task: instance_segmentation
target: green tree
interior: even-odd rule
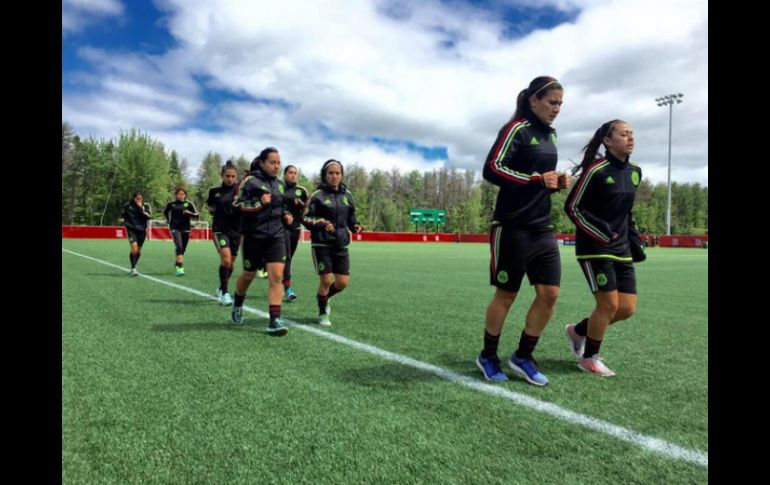
[[[209,151],[202,161],[198,169],[197,176],[197,181],[192,192],[194,202],[198,208],[201,215],[199,220],[204,221],[212,222],[212,216],[207,210],[199,210],[205,206],[205,202],[208,197],[209,190],[213,187],[221,185],[221,168],[224,163],[220,154]]]
[[[127,202],[134,191],[143,191],[145,195],[145,201],[151,205],[154,218],[158,218],[159,213],[170,199],[169,188],[171,184],[170,179],[169,161],[162,144],[145,133],[133,129],[127,132],[121,132],[115,150],[115,158],[118,169],[117,179],[112,191],[116,197],[111,199],[104,222],[116,223],[123,205]]]

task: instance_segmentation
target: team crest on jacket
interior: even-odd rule
[[[633,171],[631,175],[631,179],[634,186],[636,186],[640,183],[640,179],[639,172],[637,171]]]

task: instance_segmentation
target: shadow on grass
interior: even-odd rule
[[[390,390],[402,390],[406,387],[425,382],[441,380],[441,378],[433,374],[429,373],[397,363],[384,363],[382,365],[344,370],[337,374],[337,378],[345,382],[368,388],[374,388]]]
[[[214,307],[218,306],[223,307],[214,300],[202,299],[196,296],[187,295],[185,299],[147,299],[143,301],[147,303],[170,305],[178,305],[182,306],[199,305],[210,305]]]
[[[305,325],[310,325],[318,327],[319,329],[330,328],[328,327],[322,327],[318,325],[317,321],[317,317],[303,317],[299,318],[295,317],[287,317],[290,321]]]
[[[158,324],[153,325],[149,328],[155,332],[195,332],[218,331],[247,332],[251,333],[255,332],[267,336],[264,331],[265,326],[264,322],[247,321],[241,325],[234,325],[226,320],[195,323],[180,323]]]
[[[85,276],[92,277],[116,277],[123,278],[127,280],[131,279],[127,271],[125,272],[115,272],[118,270],[112,270],[103,272],[95,273],[85,273]]]

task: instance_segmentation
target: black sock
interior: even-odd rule
[[[532,354],[539,340],[539,336],[537,337],[531,336],[526,334],[523,330],[520,337],[519,347],[516,351],[516,356],[521,359],[523,358],[530,359],[532,358]]]
[[[501,335],[492,335],[485,330],[484,333],[484,347],[481,353],[482,357],[487,358],[496,357],[500,336]]]
[[[178,267],[182,267],[183,265],[183,263],[181,262],[175,262],[175,266]]]
[[[584,352],[583,357],[585,358],[589,358],[599,353],[600,347],[603,340],[595,340],[590,337],[586,337],[586,343]]]
[[[236,307],[240,307],[242,306],[245,299],[246,295],[239,295],[236,290],[234,297],[234,306]]]
[[[219,269],[220,285],[220,290],[224,293],[228,293],[228,281],[231,273],[231,269],[225,266],[220,265]]]
[[[320,294],[317,294],[317,301],[319,310],[319,314],[323,315],[324,314],[326,313],[326,307],[328,300],[329,296],[327,295],[324,296]]]
[[[584,318],[582,321],[575,325],[575,330],[578,336],[585,337],[587,336],[588,326],[588,318]]]
[[[136,255],[132,253],[130,253],[130,260],[131,268],[134,269],[136,265],[136,263],[138,259],[138,255]]]
[[[291,280],[289,279],[287,279],[283,281],[284,290],[288,290],[291,286]]]
[[[329,291],[328,296],[328,298],[330,298],[336,294],[341,292],[343,291],[342,289],[338,289],[335,284],[332,284]]]
[[[271,323],[273,323],[276,319],[280,318],[281,310],[281,305],[269,305],[270,324]]]

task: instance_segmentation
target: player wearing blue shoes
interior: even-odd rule
[[[552,315],[559,292],[561,271],[559,249],[554,235],[550,217],[552,193],[568,187],[569,177],[556,172],[557,159],[556,132],[551,126],[560,111],[564,89],[555,78],[545,76],[533,79],[528,88],[518,93],[516,113],[501,129],[487,157],[483,170],[483,178],[500,187],[491,227],[490,243],[491,249],[490,283],[496,287],[495,293],[487,309],[483,349],[475,361],[486,379],[499,382],[507,380],[497,355],[499,340],[506,317],[517,296],[525,273],[535,289],[536,296],[527,314],[524,328],[521,333],[518,347],[508,362],[509,367],[530,384],[544,387],[549,381],[539,370],[533,354],[541,334]]]

